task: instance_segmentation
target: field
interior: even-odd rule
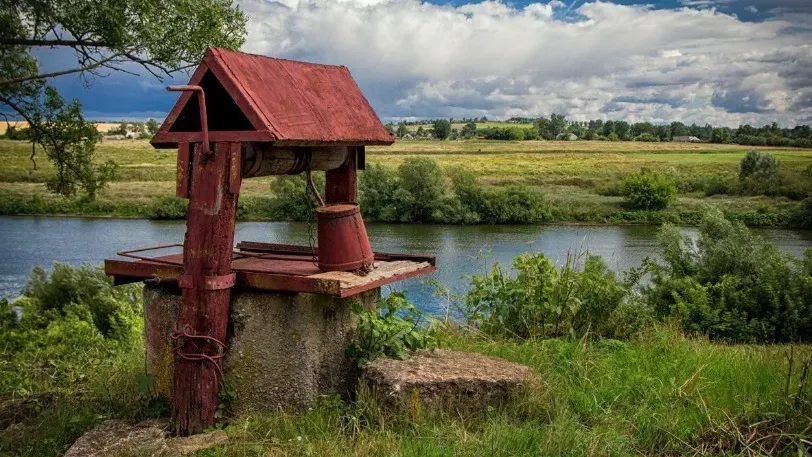
[[[0,121],[0,135],[4,135],[10,125],[16,128],[24,128],[28,127],[27,122],[23,121]],[[107,123],[99,122],[95,123],[96,129],[100,132],[104,133],[114,128],[118,127],[121,123]]]
[[[391,147],[368,147],[367,161],[393,169],[409,157],[427,157],[436,161],[444,170],[467,169],[474,173],[481,184],[496,186],[523,184],[541,189],[553,203],[555,220],[594,222],[658,222],[649,215],[623,210],[621,198],[610,192],[624,177],[645,168],[668,174],[677,181],[680,192],[678,200],[665,214],[677,215],[698,212],[704,205],[713,204],[726,211],[758,216],[753,220],[746,220],[750,225],[779,225],[781,218],[798,206],[798,202],[785,197],[726,195],[705,196],[702,183],[711,178],[735,179],[738,175],[739,162],[752,147],[733,145],[579,141],[534,141],[512,142],[488,141],[401,141]],[[119,165],[117,176],[97,203],[90,209],[68,204],[62,199],[46,193],[44,183],[54,171],[42,153],[36,154],[36,171],[30,159],[31,144],[0,139],[0,158],[4,165],[0,173],[0,197],[7,203],[3,213],[40,212],[143,216],[141,206],[147,205],[156,197],[172,195],[174,187],[175,150],[153,150],[148,142],[139,140],[106,141],[98,146],[97,161],[112,159]],[[760,149],[773,153],[779,161],[782,172],[799,173],[812,164],[812,150],[773,147]],[[269,183],[274,178],[267,177],[245,181],[242,196],[250,200],[270,197]],[[29,209],[25,202],[34,197],[40,202],[45,202],[44,209]]]
[[[477,128],[484,129],[482,128],[499,127],[508,127],[529,128],[533,126],[533,124],[525,123],[511,123],[496,121],[490,121],[488,122],[476,122]],[[407,130],[412,131],[417,131],[419,127],[423,127],[424,130],[433,128],[432,123],[426,123],[424,124],[415,124],[406,126]],[[459,122],[451,123],[451,128],[460,130],[467,124]]]

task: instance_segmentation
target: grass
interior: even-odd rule
[[[709,198],[692,184],[714,176],[736,179],[740,159],[753,147],[707,144],[576,141],[535,141],[510,142],[476,141],[402,141],[388,147],[369,147],[367,161],[394,168],[407,158],[417,156],[433,158],[444,170],[463,168],[472,171],[481,183],[496,186],[522,184],[541,188],[550,199],[556,221],[617,222],[659,222],[666,220],[688,223],[704,205],[715,205],[753,225],[781,225],[798,203],[783,197],[717,195]],[[146,216],[153,198],[172,195],[174,187],[175,150],[155,150],[144,140],[107,141],[98,146],[98,160],[112,159],[120,165],[117,176],[95,205],[65,201],[46,192],[44,183],[53,173],[53,169],[41,152],[36,156],[37,166],[35,171],[30,160],[31,144],[0,139],[0,159],[4,164],[0,175],[0,214],[45,213],[126,216]],[[669,174],[684,186],[676,204],[664,213],[632,212],[623,210],[620,198],[601,192],[642,167]],[[812,150],[764,147],[760,149],[772,152],[780,160],[782,171],[799,172],[812,164]],[[260,202],[258,208],[270,197],[269,184],[273,177],[245,180],[242,190],[243,200]],[[253,220],[268,217],[259,212],[242,216]]]
[[[660,328],[635,341],[557,339],[520,342],[492,340],[461,330],[445,330],[442,337],[445,347],[488,354],[531,366],[536,378],[509,408],[488,410],[483,416],[459,416],[450,411],[424,411],[413,419],[381,409],[372,395],[362,392],[357,402],[349,404],[327,397],[306,412],[257,415],[234,419],[225,429],[231,439],[227,445],[196,454],[200,456],[370,456],[387,455],[406,456],[657,455],[747,455],[762,454],[809,455],[812,445],[812,403],[796,398],[800,360],[812,360],[812,346],[794,347],[795,368],[788,379],[787,346],[727,346],[684,336],[667,328]],[[83,395],[64,395],[18,427],[0,432],[0,455],[59,455],[83,430],[109,417],[135,418],[142,402],[133,381],[143,361],[135,350],[129,358],[111,361],[71,388]]]

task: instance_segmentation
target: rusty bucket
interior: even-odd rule
[[[344,271],[369,270],[373,264],[374,258],[360,210],[359,205],[352,203],[342,203],[322,206],[317,209],[318,233],[318,266],[323,271]]]

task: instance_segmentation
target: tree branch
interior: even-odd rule
[[[107,62],[121,56],[120,54],[115,54],[113,55],[95,62],[93,64],[81,67],[60,71],[29,76],[20,77],[4,80],[0,80],[0,85],[19,83],[34,80],[45,79],[85,71],[89,71],[104,65]]]
[[[55,47],[59,46],[76,47],[80,46],[91,47],[109,47],[109,44],[101,41],[70,40],[58,39],[50,40],[26,38],[21,39],[13,38],[6,38],[4,39],[0,39],[0,45],[15,46],[13,45],[24,46],[36,46]]]

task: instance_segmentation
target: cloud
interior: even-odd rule
[[[730,125],[776,121],[789,125],[810,118],[812,43],[812,15],[802,13],[782,14],[757,22],[747,22],[712,9],[681,8],[670,10],[601,2],[534,3],[520,8],[494,0],[460,6],[427,4],[414,0],[288,0],[284,1],[242,0],[239,5],[249,14],[248,37],[244,50],[261,54],[348,66],[381,118],[452,116],[534,116],[560,112],[574,119],[604,118],[661,121],[707,122]],[[794,0],[782,0],[783,8],[798,7]],[[560,14],[572,5],[572,16]]]

